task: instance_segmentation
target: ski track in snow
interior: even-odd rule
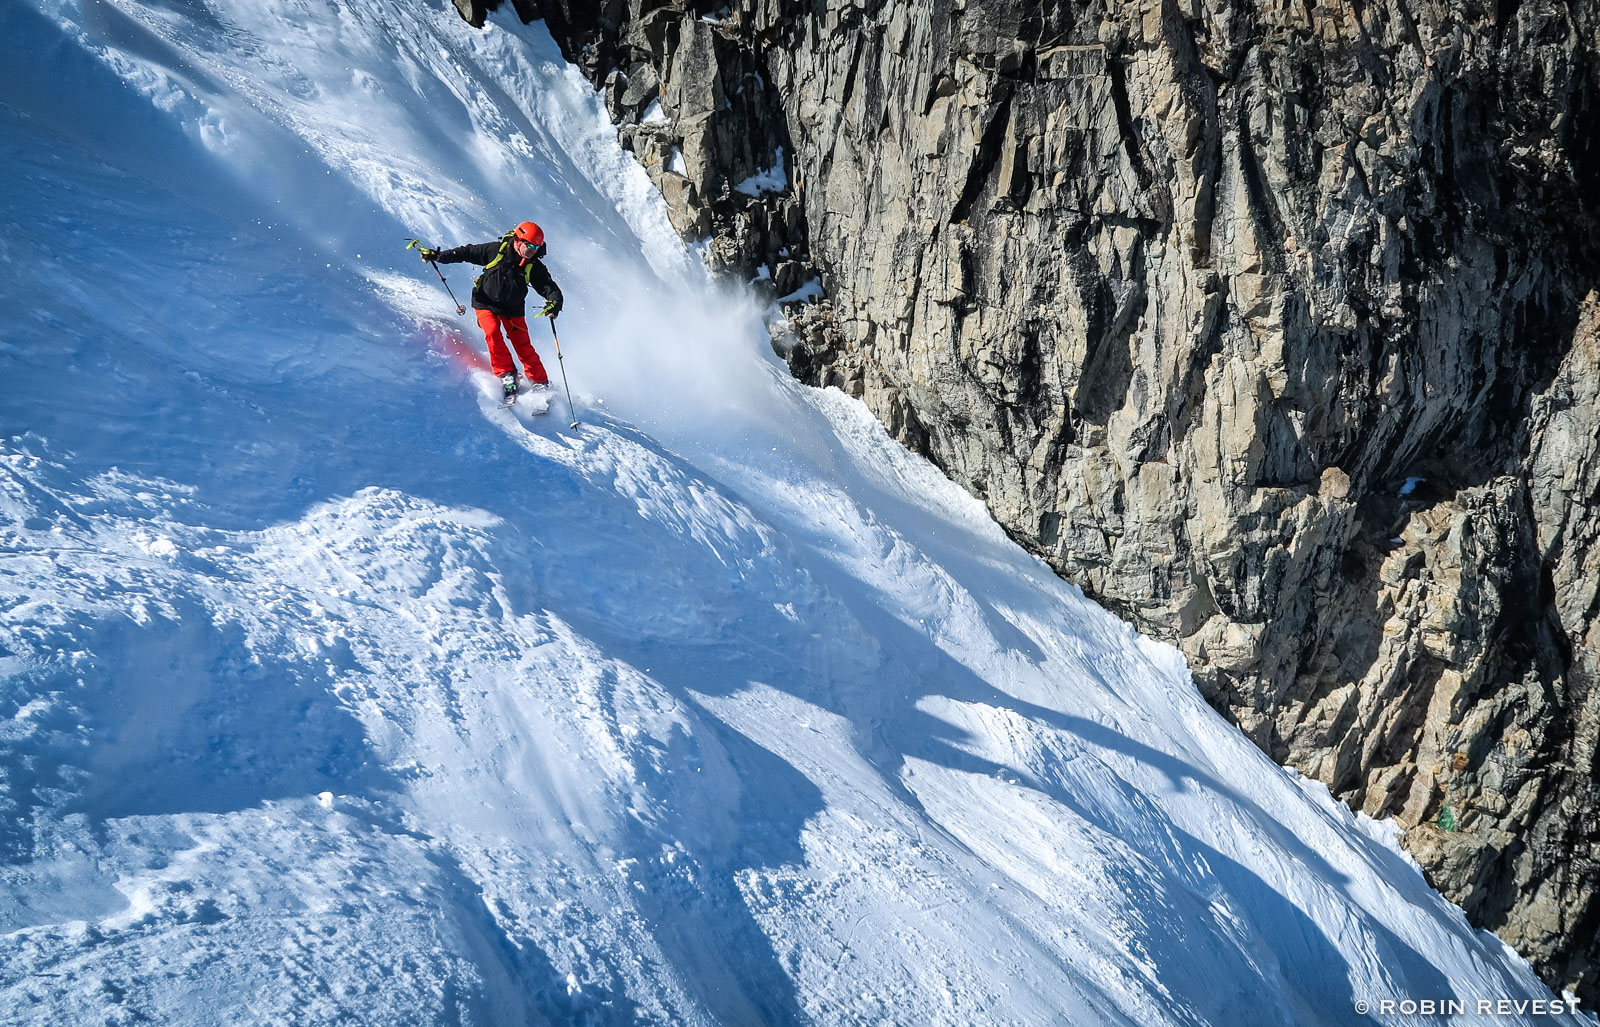
[[[0,429],[0,1023],[1211,1024],[1579,1022],[1578,1018],[1358,1015],[1357,1000],[1551,998],[1524,963],[1429,889],[1388,832],[1272,764],[1202,703],[1175,651],[1139,637],[1008,541],[978,503],[891,440],[858,402],[795,384],[764,350],[758,310],[710,289],[591,93],[542,31],[500,14],[476,33],[444,1],[29,0],[0,9],[12,57],[0,71],[4,206]],[[552,269],[569,296],[565,347],[582,429],[568,430],[564,392],[545,418],[500,408],[469,322],[452,318],[437,282],[399,249],[409,234],[446,244],[492,237],[533,211],[552,239]],[[463,300],[471,275],[445,267]]]

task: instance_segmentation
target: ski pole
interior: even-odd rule
[[[559,338],[556,332],[554,316],[549,319],[558,358],[558,365],[561,371],[564,386],[569,406],[569,411],[573,417],[571,428],[576,428],[580,425],[576,417],[564,368],[564,361],[559,343]]]
[[[464,315],[467,309],[459,303],[437,265],[431,258],[425,258],[436,272],[455,306],[457,315]],[[408,250],[421,247],[420,239],[410,239],[406,248]]]

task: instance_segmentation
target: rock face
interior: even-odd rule
[[[686,239],[706,245],[706,257],[716,271],[745,278],[778,297],[805,292],[816,276],[807,243],[805,210],[793,186],[793,147],[781,112],[784,100],[770,80],[763,50],[752,45],[748,15],[723,7],[705,14],[684,5],[615,0],[599,4],[577,0],[544,0],[542,7],[549,28],[566,55],[603,91],[624,148],[635,154],[665,198],[673,224]]]
[[[1543,0],[1150,0],[1134,3],[997,0],[744,0],[716,2],[542,0],[555,38],[596,83],[687,237],[709,238],[713,263],[796,297],[819,271],[826,299],[792,310],[784,344],[796,375],[859,395],[896,435],[981,498],[1014,537],[1141,629],[1182,647],[1206,696],[1275,758],[1323,781],[1353,806],[1402,824],[1406,843],[1439,889],[1529,957],[1552,985],[1600,1002],[1596,741],[1600,718],[1600,7]]]
[[[500,6],[502,0],[451,0],[461,17],[474,27],[481,28],[484,24],[488,13]],[[520,20],[527,23],[539,17],[540,13],[535,0],[512,0],[513,7]]]

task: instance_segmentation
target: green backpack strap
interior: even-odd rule
[[[484,268],[484,273],[496,267],[503,262],[514,238],[514,233],[507,233],[502,239],[498,253]],[[474,280],[474,289],[478,286],[484,274],[480,273]]]
[[[514,233],[507,233],[502,239],[498,253],[485,267],[485,271],[495,268],[504,261],[507,253],[511,246],[514,237]]]

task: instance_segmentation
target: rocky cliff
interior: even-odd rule
[[[1434,884],[1535,962],[1550,983],[1600,1002],[1596,736],[1600,723],[1600,161],[1600,8],[1541,0],[1150,0],[1144,4],[937,0],[915,5],[871,0],[543,0],[539,10],[567,54],[594,80],[687,237],[708,240],[713,263],[791,301],[783,345],[796,375],[860,395],[894,433],[980,497],[1018,540],[1142,629],[1183,648],[1206,695],[1275,758],[1325,782],[1354,807],[1395,820]]]

